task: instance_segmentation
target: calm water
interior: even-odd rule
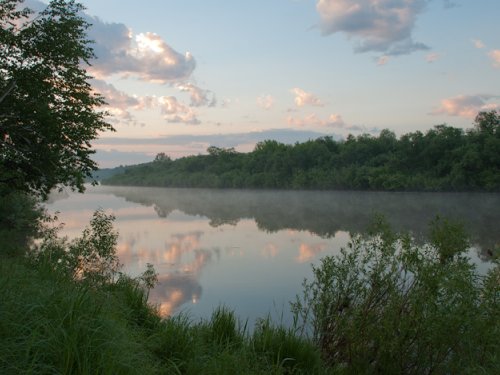
[[[223,304],[235,310],[238,315],[252,325],[256,318],[270,314],[274,318],[288,324],[290,320],[288,303],[300,292],[303,279],[311,276],[311,264],[318,264],[322,256],[336,253],[348,242],[349,233],[364,231],[375,213],[382,213],[399,230],[408,230],[421,239],[428,233],[428,223],[437,214],[465,222],[474,244],[469,254],[482,272],[488,267],[483,254],[500,241],[500,194],[320,192],[265,191],[107,187],[89,187],[85,194],[61,193],[52,195],[47,205],[50,212],[59,211],[58,218],[65,224],[63,233],[71,238],[78,236],[98,207],[116,215],[115,227],[120,233],[118,251],[125,272],[138,276],[151,262],[159,274],[159,283],[150,296],[151,301],[159,305],[162,313],[168,315],[187,310],[193,318],[209,317],[216,306]]]

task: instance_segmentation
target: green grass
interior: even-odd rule
[[[162,320],[153,307],[147,304],[147,294],[134,280],[123,277],[116,282],[96,288],[93,284],[77,282],[43,264],[32,264],[20,258],[0,258],[0,374],[240,374],[322,373],[319,352],[309,343],[295,337],[287,330],[272,326],[268,320],[262,321],[252,335],[246,331],[246,327],[238,321],[233,312],[223,306],[217,309],[209,320],[194,322],[184,315]]]

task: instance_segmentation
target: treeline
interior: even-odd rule
[[[290,145],[271,140],[258,143],[251,153],[238,153],[232,148],[208,147],[208,155],[187,156],[173,161],[164,153],[158,154],[153,162],[128,167],[121,173],[104,180],[104,184],[121,185],[178,187],[308,189],[354,189],[358,190],[421,191],[500,191],[500,113],[496,111],[478,113],[474,128],[465,130],[445,125],[438,125],[424,134],[419,131],[403,135],[398,139],[393,132],[384,129],[377,137],[366,134],[358,136],[349,135],[346,140],[338,141],[329,136]]]

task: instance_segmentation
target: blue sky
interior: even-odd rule
[[[208,145],[229,146],[248,152],[262,136],[269,134],[278,139],[301,140],[321,133],[343,138],[348,134],[376,133],[386,127],[399,135],[416,130],[425,131],[435,125],[444,123],[463,128],[471,127],[476,113],[481,110],[500,109],[500,0],[254,0],[250,1],[218,0],[83,0],[88,20],[93,26],[89,33],[96,42],[95,48],[98,59],[88,71],[95,76],[94,87],[107,97],[117,133],[104,134],[95,146],[99,151],[97,157],[103,167],[151,160],[157,152],[165,152],[173,157],[204,152]]]

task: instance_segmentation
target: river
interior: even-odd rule
[[[252,326],[257,318],[269,315],[276,321],[290,324],[289,303],[301,290],[301,282],[312,275],[311,264],[318,264],[322,256],[337,253],[349,241],[349,233],[363,232],[376,214],[383,214],[396,230],[410,231],[417,238],[424,239],[428,232],[430,221],[437,215],[463,221],[471,237],[472,243],[469,255],[482,274],[488,269],[487,251],[500,243],[500,198],[500,194],[455,193],[320,192],[185,189],[96,186],[89,186],[85,194],[71,193],[53,193],[46,205],[50,213],[56,212],[64,227],[61,233],[71,238],[78,236],[89,221],[94,211],[100,207],[116,216],[115,227],[119,234],[117,251],[125,273],[136,276],[145,270],[147,263],[153,264],[159,275],[159,282],[150,294],[150,301],[158,306],[164,316],[186,311],[192,319],[208,318],[217,306],[224,305],[234,310],[238,316]]]

